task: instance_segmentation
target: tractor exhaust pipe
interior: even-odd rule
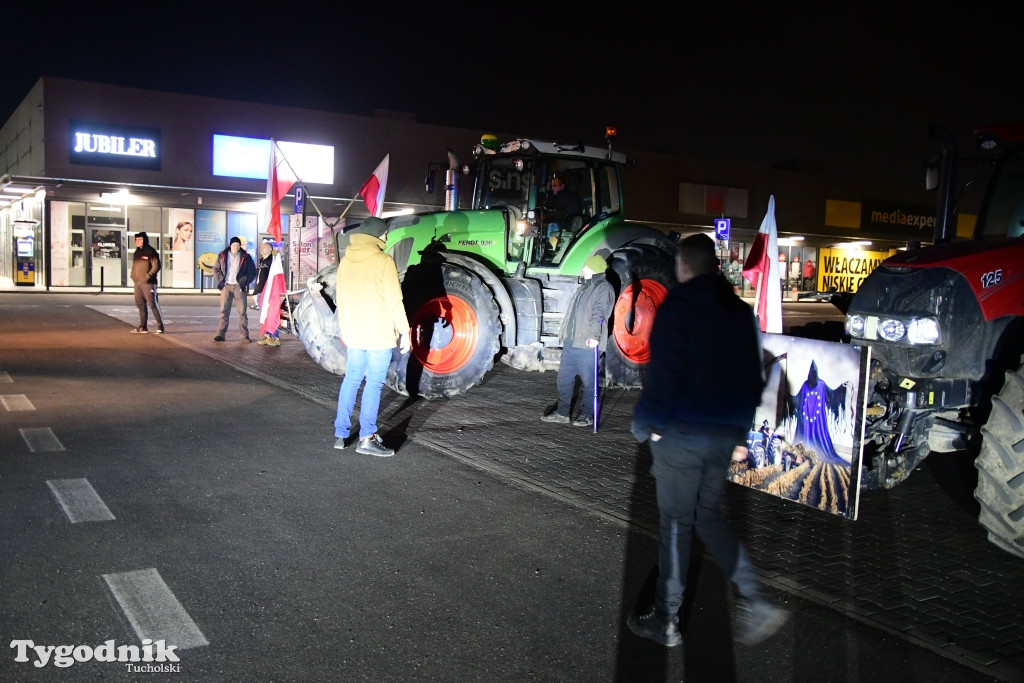
[[[454,151],[449,148],[447,151],[449,167],[446,173],[445,204],[445,211],[457,211],[459,207],[459,185],[457,176],[458,172],[458,162]]]
[[[936,224],[933,241],[937,244],[951,242],[955,234],[955,227],[954,216],[956,208],[954,201],[954,193],[956,170],[959,160],[958,144],[955,137],[947,128],[931,123],[928,128],[929,136],[939,141],[942,147],[938,168],[938,200],[936,214]]]

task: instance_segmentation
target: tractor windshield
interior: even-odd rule
[[[990,240],[1011,237],[1020,237],[1024,232],[1024,149],[1017,149],[1007,153],[1001,162],[993,182],[989,189],[989,195],[985,210],[979,218],[976,234],[977,238]]]
[[[481,163],[473,206],[482,209],[511,206],[525,212],[529,206],[531,193],[533,189],[533,162],[531,158],[505,156],[501,157],[487,157]]]
[[[609,161],[571,156],[541,155],[527,156],[496,155],[484,157],[480,162],[473,200],[473,209],[510,208],[513,219],[525,218],[533,227],[529,230],[510,231],[508,235],[508,260],[523,260],[543,265],[558,265],[571,245],[584,232],[594,216],[621,211],[618,165]]]

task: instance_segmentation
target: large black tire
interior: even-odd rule
[[[427,398],[451,397],[464,393],[483,378],[493,367],[494,359],[500,348],[499,310],[492,293],[479,277],[465,269],[442,260],[430,260],[409,268],[403,282],[404,301],[411,328],[413,351],[399,357],[388,372],[387,385],[402,394]]]
[[[992,400],[992,410],[986,425],[982,427],[982,441],[980,454],[975,463],[979,476],[975,497],[981,506],[979,521],[988,532],[989,541],[1013,555],[1024,558],[1024,382],[1023,365],[1015,371],[1007,371],[1004,387]]]
[[[631,244],[614,251],[609,260],[608,279],[616,289],[616,301],[610,323],[609,336],[605,358],[605,381],[608,385],[630,388],[642,386],[646,365],[650,357],[649,338],[657,308],[663,302],[668,291],[676,282],[673,256],[654,246],[639,244]]]

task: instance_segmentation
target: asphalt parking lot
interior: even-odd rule
[[[969,495],[957,478],[961,462],[928,462],[896,489],[862,492],[859,520],[844,520],[730,484],[726,497],[729,513],[747,543],[766,584],[826,607],[1004,680],[1024,680],[1024,563],[989,544],[970,508]],[[381,410],[383,432],[391,441],[413,439],[488,472],[610,519],[655,533],[657,516],[652,483],[627,427],[637,393],[619,389],[604,393],[599,434],[538,421],[553,393],[554,375],[516,371],[499,363],[480,385],[456,400],[434,401],[412,413],[409,399],[386,390]],[[311,361],[298,340],[284,332],[280,349],[212,343],[215,308],[205,306],[174,308],[167,338],[326,405],[335,406],[338,380]],[[136,314],[133,305],[96,308],[131,324]]]
[[[732,485],[727,487],[728,513],[747,543],[764,581],[775,589],[826,608],[999,680],[1024,680],[1024,631],[1019,614],[1024,613],[1024,563],[991,546],[969,510],[969,492],[957,489],[957,463],[948,460],[925,465],[896,490],[862,492],[859,520],[844,520]],[[456,400],[419,402],[386,390],[381,411],[382,433],[390,444],[419,443],[512,484],[570,505],[612,523],[653,536],[657,515],[648,463],[627,430],[636,392],[609,390],[603,396],[600,433],[540,422],[539,417],[554,398],[554,374],[520,372],[498,364],[480,385]],[[159,342],[188,348],[328,408],[334,408],[339,378],[323,371],[306,354],[299,340],[283,332],[281,348],[212,342],[217,313],[213,298],[163,298],[168,332]],[[125,332],[136,322],[136,310],[126,296],[88,297],[84,305],[125,323]]]

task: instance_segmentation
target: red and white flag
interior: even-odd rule
[[[286,294],[285,281],[280,254],[275,251],[272,257],[272,262],[268,274],[268,278],[261,293],[260,308],[260,336],[274,333],[280,326],[282,295]]]
[[[275,243],[280,243],[282,239],[282,229],[280,207],[281,202],[295,183],[296,179],[275,141],[271,138],[270,164],[268,174],[267,195],[266,199],[267,207],[264,224],[266,232],[271,234]]]
[[[769,201],[768,210],[744,263],[742,274],[756,289],[756,312],[761,332],[782,334],[782,304],[777,233],[775,214],[775,202],[773,194]]]
[[[359,192],[370,214],[376,217],[382,217],[384,198],[387,184],[389,167],[389,153],[378,166],[370,177],[362,187]]]

